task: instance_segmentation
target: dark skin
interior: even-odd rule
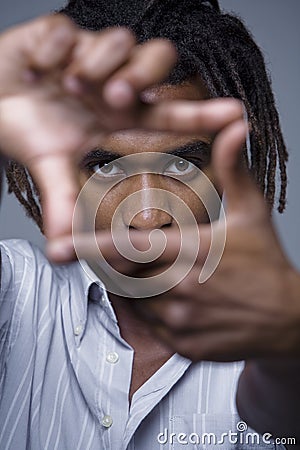
[[[173,217],[160,209],[146,207],[149,200],[147,193],[150,188],[158,188],[177,194],[190,207],[199,223],[207,222],[207,215],[203,205],[194,193],[179,181],[167,176],[161,176],[149,173],[143,173],[120,183],[106,195],[98,211],[95,224],[97,230],[109,230],[113,215],[120,202],[136,191],[140,190],[145,193],[141,198],[141,212],[135,216],[129,223],[130,211],[128,204],[122,215],[124,231],[128,227],[134,230],[149,231],[156,229],[172,229],[177,227]],[[101,171],[105,164],[112,164],[110,170],[113,174],[105,173],[105,180],[113,179],[118,162],[116,158],[146,152],[166,153],[180,155],[180,150],[190,144],[190,150],[184,153],[184,159],[198,165],[212,181],[213,175],[209,162],[210,156],[206,151],[202,156],[196,143],[204,143],[209,146],[211,139],[204,134],[200,135],[177,135],[169,133],[157,133],[137,131],[131,131],[110,135],[101,146],[101,158],[97,152],[92,152],[82,162],[83,169],[80,177],[82,186],[95,170],[99,169],[101,179]],[[135,351],[129,397],[130,402],[135,391],[151,377],[170,357],[175,352],[154,334],[143,318],[136,314],[134,305],[141,300],[128,299],[112,294],[108,295],[115,309],[122,337],[132,346]],[[144,100],[153,103],[167,99],[173,100],[180,99],[205,100],[208,95],[206,90],[199,82],[195,81],[179,86],[163,86],[151,89],[143,94]],[[99,197],[96,183],[94,191],[87,193],[89,205],[93,205]],[[183,176],[188,169],[183,169],[178,177]],[[87,164],[95,166],[86,169]]]
[[[108,194],[98,211],[95,228],[102,231],[99,235],[99,245],[107,260],[121,272],[133,276],[138,272],[145,276],[150,276],[157,272],[157,262],[144,271],[136,264],[131,264],[115,253],[110,238],[103,231],[110,226],[113,213],[121,201],[135,191],[157,187],[177,193],[191,207],[200,227],[204,244],[196,265],[186,278],[171,291],[150,299],[129,299],[109,294],[117,315],[122,336],[131,344],[135,351],[130,394],[130,400],[136,390],[161,367],[175,351],[196,361],[203,359],[226,361],[269,355],[285,355],[287,348],[294,348],[294,355],[297,355],[297,320],[288,315],[293,311],[297,315],[297,275],[292,271],[281,249],[271,223],[268,209],[249,175],[239,164],[239,147],[234,148],[234,137],[230,136],[227,159],[223,161],[221,178],[227,189],[228,212],[227,217],[228,231],[225,251],[220,265],[210,279],[200,286],[198,282],[199,271],[210,241],[209,230],[203,224],[208,221],[203,206],[190,190],[167,178],[151,174],[144,174],[122,182]],[[179,136],[138,132],[126,132],[110,136],[101,148],[119,156],[145,152],[171,152],[194,140],[208,142],[209,138],[204,134]],[[123,217],[124,230],[129,227],[144,232],[160,228],[169,236],[170,244],[163,257],[161,271],[168,266],[174,256],[175,243],[178,238],[176,225],[171,217],[160,210],[147,209],[147,195],[141,197],[141,212],[129,223],[126,217],[127,209]],[[200,86],[195,83],[187,87],[166,87],[158,89],[156,98],[174,92],[174,97],[192,95],[194,100],[201,100]],[[206,172],[215,185],[220,179],[214,158],[206,167]],[[82,249],[79,242],[79,252],[90,257],[94,252],[83,238]],[[274,336],[279,330],[286,339],[274,342]],[[286,309],[284,298],[288,290],[291,308]],[[216,139],[213,150],[216,154],[219,145],[225,143]],[[137,245],[143,245],[141,237],[135,237]],[[91,193],[89,200],[93,205],[93,194],[97,199],[97,193]],[[202,89],[202,99],[206,98],[207,92]],[[104,160],[94,167],[101,169]],[[247,282],[255,279],[255,284]],[[188,159],[193,155],[184,155]]]
[[[41,195],[46,236],[49,240],[48,255],[58,261],[64,248],[59,244],[59,252],[55,251],[54,239],[70,233],[73,208],[80,186],[78,182],[78,166],[83,156],[93,147],[106,144],[111,151],[123,152],[106,141],[106,136],[117,130],[131,128],[140,128],[173,132],[186,136],[179,139],[169,136],[154,137],[155,150],[151,144],[151,151],[168,151],[186,143],[202,137],[206,139],[210,134],[236,121],[240,123],[240,134],[245,135],[245,125],[241,121],[242,109],[239,103],[229,99],[203,104],[194,101],[194,95],[198,98],[206,98],[207,94],[202,92],[200,82],[197,89],[185,86],[177,97],[189,100],[173,102],[174,95],[166,94],[164,101],[154,102],[151,87],[166,77],[176,60],[176,54],[171,44],[163,40],[156,40],[137,47],[133,37],[126,29],[107,30],[102,33],[88,33],[75,28],[73,24],[62,16],[42,18],[9,31],[0,37],[0,48],[3,62],[0,75],[0,99],[1,121],[0,126],[1,148],[4,155],[15,159],[28,167],[39,188]],[[145,217],[152,222],[149,227],[158,226],[163,217],[156,215],[157,224],[153,224],[153,211],[138,218],[144,222]],[[137,185],[157,181],[154,176],[136,177]],[[166,359],[165,344],[159,344],[162,351],[158,365]],[[195,212],[198,208],[193,199],[187,197]],[[171,182],[170,189],[175,189],[178,184]],[[104,227],[110,222],[108,214]],[[196,211],[201,222],[201,212]],[[134,389],[143,381],[139,380]]]
[[[121,29],[94,34],[79,30],[62,16],[44,18],[9,31],[0,37],[1,68],[0,73],[0,130],[1,150],[5,156],[15,159],[29,168],[41,192],[43,216],[48,244],[48,256],[55,261],[70,261],[74,256],[73,242],[70,237],[73,208],[80,188],[78,169],[83,156],[97,145],[124,155],[120,142],[107,141],[107,135],[126,129],[144,129],[181,134],[182,144],[212,135],[216,136],[212,147],[211,178],[227,196],[227,240],[222,260],[214,274],[200,286],[198,278],[210,245],[211,227],[201,223],[201,209],[187,191],[181,193],[194,209],[199,225],[201,244],[196,263],[188,275],[172,289],[158,296],[136,302],[139,309],[124,311],[125,300],[113,299],[123,335],[136,349],[135,373],[131,389],[131,395],[150,373],[141,370],[141,361],[148,364],[145,354],[137,341],[152,345],[159,355],[148,354],[154,365],[147,368],[153,372],[175,351],[194,360],[232,361],[242,359],[253,359],[247,365],[251,375],[251,366],[255,366],[260,379],[266,378],[263,389],[269,386],[268,379],[276,380],[289,402],[279,402],[286,416],[291,418],[290,409],[296,409],[298,396],[293,384],[298,371],[287,363],[284,377],[278,368],[283,358],[299,358],[300,276],[288,261],[276,235],[265,203],[249,174],[240,164],[240,156],[247,132],[241,104],[233,99],[199,100],[164,100],[154,104],[144,103],[145,92],[165,79],[177,59],[172,44],[158,39],[138,47],[129,32]],[[149,244],[147,230],[163,226],[167,239],[167,248],[159,260],[162,268],[173,260],[180,244],[178,230],[170,224],[170,217],[149,209],[144,201],[144,211],[139,215],[132,238],[138,248]],[[137,263],[130,263],[116,252],[109,232],[101,231],[98,236],[98,244],[107,260],[121,272],[130,275],[143,272]],[[77,242],[78,254],[92,262],[97,256],[88,236],[81,236]],[[169,135],[161,141],[157,134],[150,151],[174,151],[180,143]],[[142,175],[132,185],[127,183],[126,189],[141,189],[146,192],[153,183],[162,183],[161,177]],[[155,263],[144,267],[147,277],[158,269]],[[260,364],[259,358],[275,357],[274,365]],[[290,419],[288,430],[297,430],[298,422]],[[186,258],[195,245],[192,241],[184,250]],[[111,217],[110,212],[99,228],[106,228]],[[172,191],[178,184],[169,182],[163,186]],[[131,138],[127,152],[136,149]],[[142,340],[135,338],[144,325]],[[273,420],[274,411],[267,415]],[[173,282],[180,277],[175,273]]]

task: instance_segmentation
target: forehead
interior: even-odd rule
[[[142,93],[142,98],[145,102],[154,103],[161,100],[183,99],[192,100],[201,100],[209,98],[209,93],[202,80],[198,77],[190,81],[185,82],[178,85],[162,84],[146,90]]]
[[[139,130],[127,130],[120,132],[114,133],[108,136],[103,144],[103,148],[121,155],[125,155],[143,152],[164,152],[182,146],[188,142],[199,141],[210,142],[210,137],[202,135],[186,135],[164,132],[158,132]],[[208,92],[201,80],[198,79],[191,82],[187,82],[179,85],[161,85],[148,89],[142,93],[142,99],[145,103],[154,104],[163,100],[177,100],[181,99],[194,101],[207,99],[209,96]]]

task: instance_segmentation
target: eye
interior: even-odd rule
[[[184,175],[189,174],[196,170],[195,165],[185,159],[177,158],[165,169],[165,174],[178,175]]]
[[[97,176],[104,178],[120,176],[125,172],[123,170],[116,162],[112,161],[111,162],[107,162],[105,163],[101,162],[94,165],[90,165],[89,168],[92,172],[97,174]]]

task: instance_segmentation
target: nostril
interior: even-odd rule
[[[165,211],[155,208],[147,208],[132,217],[127,217],[125,213],[123,216],[124,223],[128,229],[133,230],[142,230],[146,231],[149,230],[160,229],[171,226],[173,222],[172,216]]]
[[[172,226],[172,222],[168,223],[166,223],[159,227],[161,228],[159,229],[164,228],[170,228]]]
[[[149,225],[144,228],[137,226],[133,225],[129,225],[128,228],[130,230],[149,229],[147,230],[155,229],[170,228],[172,226],[172,222],[168,223],[166,223],[161,225],[151,226]]]

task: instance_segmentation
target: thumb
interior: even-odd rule
[[[242,150],[247,136],[248,130],[247,123],[243,120],[238,120],[233,122],[223,129],[217,136],[214,142],[212,154],[212,165],[216,176],[221,188],[225,190],[226,200],[227,212],[238,212],[245,213],[248,217],[251,211],[260,212],[266,212],[266,206],[262,195],[251,176],[250,172],[244,165],[242,161]]]

